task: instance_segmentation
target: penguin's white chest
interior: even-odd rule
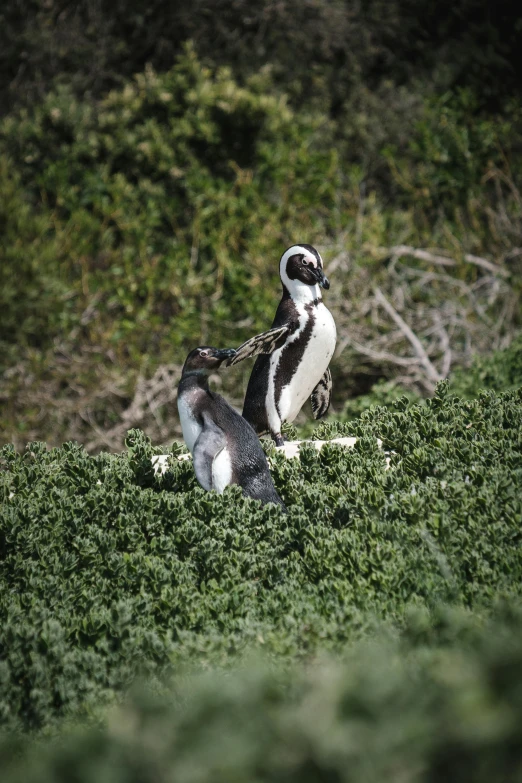
[[[219,493],[223,492],[226,486],[230,485],[232,478],[232,461],[228,449],[225,447],[217,454],[213,461],[212,468],[212,488]]]
[[[199,424],[192,411],[192,408],[184,394],[178,397],[178,409],[184,440],[191,454],[193,453],[194,445],[202,430],[202,425]]]
[[[306,345],[302,358],[295,368],[289,382],[281,390],[279,398],[276,402],[278,412],[282,421],[293,421],[325,372],[330,362],[334,352],[336,343],[336,329],[333,317],[324,304],[320,303],[314,309],[311,316],[303,307],[298,306],[300,313],[300,328],[292,337],[297,340],[304,331],[309,318],[313,316],[313,326],[310,338]],[[284,354],[279,359],[284,362]]]

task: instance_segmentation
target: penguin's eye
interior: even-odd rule
[[[302,262],[304,266],[308,266],[310,262],[305,258],[304,259],[303,257]]]
[[[208,357],[209,354],[208,351],[202,350],[204,351],[200,351],[200,356],[203,357]]]

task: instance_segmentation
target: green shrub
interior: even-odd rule
[[[4,783],[55,783],[111,781],[153,783],[209,781],[285,781],[309,783],[319,781],[440,781],[482,783],[519,780],[522,731],[522,642],[519,611],[479,628],[463,613],[446,611],[438,614],[439,638],[437,646],[425,647],[421,628],[428,619],[418,613],[409,619],[408,634],[401,642],[384,632],[379,643],[358,642],[340,661],[322,660],[309,667],[276,667],[250,663],[234,673],[180,678],[160,695],[142,688],[109,713],[99,728],[88,731],[66,731],[59,741],[42,747],[26,740],[13,743],[12,737],[0,744]]]
[[[20,353],[29,348],[39,348],[48,344],[48,335],[56,334],[60,327],[63,298],[69,289],[58,273],[59,264],[63,261],[63,246],[58,237],[52,235],[48,216],[36,213],[20,182],[20,175],[10,160],[0,156],[0,230],[2,237],[0,254],[0,372],[20,359]]]
[[[220,0],[219,14],[211,13],[205,1],[178,0],[175,6],[166,8],[160,0],[152,0],[147,6],[128,0],[123,4],[97,6],[90,0],[78,0],[73,6],[61,5],[59,9],[39,1],[27,6],[21,0],[4,0],[0,14],[3,37],[0,52],[0,96],[4,110],[17,105],[29,105],[49,91],[56,82],[68,81],[78,94],[98,97],[151,62],[159,72],[168,69],[186,41],[192,39],[200,57],[214,66],[232,65],[237,79],[257,71],[268,61],[286,90],[293,89],[296,101],[321,101],[334,115],[360,82],[374,92],[388,82],[418,86],[419,79],[427,79],[439,92],[454,84],[473,86],[487,107],[497,106],[507,94],[517,96],[522,66],[517,58],[519,17],[516,3],[502,1],[495,16],[485,13],[474,0],[458,0],[450,6],[424,0],[413,5],[403,0],[369,0],[358,7],[340,0],[316,0],[311,4],[292,0],[276,4],[268,0],[260,0],[254,5],[247,0]]]
[[[518,140],[521,118],[519,107],[513,103],[503,115],[481,116],[479,109],[479,99],[475,93],[469,90],[451,91],[425,102],[411,139],[409,153],[403,156],[398,149],[388,151],[389,162],[396,173],[396,181],[406,194],[407,202],[412,203],[419,212],[442,211],[451,214],[455,208],[466,206],[472,196],[478,196],[483,201],[488,194],[487,184],[495,167],[503,168],[507,155],[512,166],[511,173],[516,176],[520,174],[520,160],[518,148]]]
[[[288,460],[268,447],[275,483],[290,511],[285,517],[272,505],[261,507],[233,486],[222,495],[204,492],[196,483],[191,463],[174,460],[166,476],[155,478],[148,463],[155,450],[141,432],[130,432],[127,454],[89,456],[75,443],[49,450],[35,442],[19,455],[9,446],[2,450],[0,537],[0,654],[3,686],[2,721],[9,726],[41,728],[85,712],[125,689],[137,673],[157,673],[190,660],[204,665],[231,662],[237,653],[255,646],[287,661],[312,656],[323,650],[338,650],[370,629],[377,617],[400,629],[413,606],[430,613],[443,602],[487,613],[499,595],[519,597],[522,581],[522,560],[520,547],[522,390],[499,394],[485,392],[473,401],[454,399],[442,383],[435,397],[421,405],[399,400],[396,409],[373,408],[351,423],[329,422],[318,427],[317,436],[354,435],[360,438],[353,451],[329,444],[320,452],[304,447],[300,459]],[[375,437],[391,452],[389,471]]]
[[[214,73],[200,64],[190,48],[173,69],[161,76],[149,69],[119,91],[110,93],[98,106],[76,100],[65,88],[50,96],[32,112],[5,119],[0,130],[0,148],[13,159],[24,190],[48,220],[48,232],[72,234],[73,251],[68,259],[42,259],[42,265],[65,279],[76,302],[74,308],[61,307],[60,330],[81,329],[80,339],[109,348],[135,362],[172,352],[180,358],[188,345],[211,330],[215,340],[229,344],[240,334],[234,324],[245,318],[244,303],[249,300],[248,316],[256,326],[267,322],[282,244],[301,231],[308,237],[317,219],[326,224],[336,191],[336,155],[324,143],[325,128],[321,118],[293,113],[282,97],[269,95],[269,77],[252,79],[246,87],[239,87],[227,70]],[[319,122],[321,126],[322,147],[316,145]],[[54,338],[56,329],[39,337]],[[91,318],[83,316],[90,306]]]
[[[487,356],[477,356],[470,368],[463,370],[458,370],[452,375],[451,388],[458,396],[471,397],[476,395],[480,389],[486,389],[494,391],[504,391],[522,386],[522,338],[518,337],[508,348],[493,353]]]

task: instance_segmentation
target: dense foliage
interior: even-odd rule
[[[269,450],[275,483],[290,511],[287,517],[271,505],[262,508],[233,487],[220,496],[203,491],[196,483],[191,463],[173,459],[170,472],[155,478],[151,467],[152,445],[139,431],[129,432],[127,454],[89,456],[75,443],[49,450],[35,442],[19,455],[8,445],[2,450],[2,506],[0,528],[0,653],[3,692],[2,721],[10,727],[43,728],[65,717],[83,714],[123,690],[137,673],[156,673],[185,662],[226,663],[242,650],[258,647],[288,661],[313,656],[323,650],[338,650],[370,630],[379,617],[400,630],[412,610],[424,611],[428,625],[431,613],[444,604],[487,613],[500,596],[511,600],[521,595],[522,551],[520,544],[522,461],[522,390],[503,393],[483,392],[473,401],[458,400],[441,384],[434,398],[418,405],[399,399],[394,410],[374,407],[351,423],[331,422],[318,427],[317,436],[356,435],[359,439],[353,451],[327,444],[319,454],[309,446],[293,461]],[[376,436],[390,453],[390,469],[385,471],[385,453],[377,447]]]
[[[232,65],[238,76],[253,74],[269,62],[279,83],[298,100],[313,98],[334,112],[341,112],[346,104],[357,105],[367,85],[379,101],[379,89],[395,94],[389,87],[425,78],[440,90],[462,86],[474,88],[485,106],[497,106],[506,96],[517,95],[522,72],[518,41],[520,18],[517,0],[498,0],[494,14],[479,0],[458,0],[450,5],[428,0],[366,0],[365,4],[342,0],[285,0],[276,4],[268,0],[218,0],[210,5],[206,0],[180,0],[170,7],[157,0],[144,5],[134,0],[123,0],[102,6],[94,0],[80,0],[72,5],[64,0],[5,0],[0,11],[0,107],[3,111],[41,99],[55,83],[68,81],[78,93],[98,97],[151,63],[157,70],[168,70],[186,40],[193,39],[199,56],[214,65]]]
[[[5,783],[97,783],[101,780],[122,783],[166,783],[173,780],[183,783],[245,781],[371,783],[414,781],[483,783],[520,780],[522,731],[522,644],[519,614],[503,611],[502,621],[488,622],[481,628],[468,613],[449,610],[439,612],[433,629],[427,613],[417,610],[408,617],[407,631],[399,642],[389,631],[380,645],[364,642],[355,644],[341,661],[321,660],[312,666],[281,669],[249,665],[232,674],[180,678],[162,696],[141,690],[111,714],[103,728],[80,734],[69,732],[64,739],[43,749],[23,741],[0,744],[0,759]]]
[[[0,438],[21,447],[34,438],[54,444],[76,438],[91,451],[122,448],[125,429],[137,425],[158,441],[180,434],[177,418],[168,404],[185,354],[198,343],[237,344],[270,324],[278,297],[277,261],[283,249],[298,240],[317,245],[331,270],[332,287],[327,297],[338,324],[340,352],[333,366],[336,408],[365,391],[379,378],[428,394],[453,365],[469,365],[473,353],[504,346],[521,328],[519,300],[522,280],[521,111],[518,93],[517,7],[504,0],[490,19],[475,0],[462,0],[448,8],[432,2],[265,1],[221,0],[211,14],[206,2],[150,3],[145,10],[129,0],[104,7],[92,0],[77,3],[7,0],[0,12],[0,228]],[[429,378],[411,362],[411,345],[374,300],[377,286],[416,334],[436,367]],[[225,391],[240,405],[249,365],[223,379]],[[432,249],[425,259],[394,251],[398,247]]]
[[[145,352],[153,359],[186,345],[192,335],[211,330],[216,340],[237,340],[238,333],[233,324],[246,316],[255,324],[277,289],[277,252],[285,236],[293,232],[314,233],[314,219],[327,220],[336,192],[335,152],[316,148],[315,134],[320,117],[301,117],[290,110],[282,97],[266,95],[267,81],[259,78],[241,89],[225,70],[213,75],[188,51],[175,68],[160,77],[149,69],[122,91],[109,94],[95,109],[89,102],[77,102],[67,89],[52,95],[31,114],[3,121],[2,140],[14,163],[4,165],[3,184],[11,197],[4,206],[6,227],[20,234],[20,198],[13,172],[23,181],[25,200],[37,204],[43,196],[53,228],[29,257],[14,237],[8,237],[6,265],[2,265],[2,347],[48,347],[52,340],[80,328],[83,343],[112,345],[118,357],[133,364]],[[74,297],[73,304],[54,309],[46,278],[57,279]],[[265,280],[266,257],[272,259],[273,273]],[[48,314],[48,325],[36,319],[41,312]],[[244,309],[251,288],[259,291]],[[19,275],[12,276],[13,264],[19,265]]]

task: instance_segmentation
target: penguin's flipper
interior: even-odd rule
[[[213,474],[212,472],[214,460],[226,445],[226,438],[225,434],[214,422],[210,417],[204,416],[205,425],[194,445],[193,454],[193,460],[194,468],[198,481],[203,488],[209,491],[213,489]]]
[[[332,386],[332,376],[329,368],[327,368],[321,379],[313,390],[311,396],[311,402],[312,412],[315,419],[319,419],[325,415],[329,409]]]
[[[227,366],[234,365],[247,358],[251,358],[263,354],[270,354],[284,343],[286,337],[290,330],[288,326],[284,326],[274,328],[253,337],[243,343],[236,351],[235,355],[227,361]]]

